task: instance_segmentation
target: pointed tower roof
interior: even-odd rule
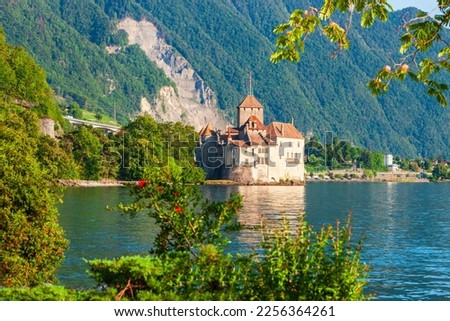
[[[263,108],[263,106],[253,95],[249,95],[236,107],[239,108]]]
[[[209,122],[208,124],[201,129],[199,133],[199,136],[202,137],[209,137],[215,134],[215,131],[213,127]]]

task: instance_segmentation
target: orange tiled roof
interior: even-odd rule
[[[209,122],[208,124],[201,129],[199,133],[199,136],[202,137],[202,136],[209,137],[215,134],[217,134],[216,133],[213,127]]]
[[[232,143],[230,144],[232,144],[239,147],[247,147],[249,146],[245,141],[241,140],[234,140],[230,142]]]
[[[263,108],[263,106],[253,95],[249,95],[236,107],[239,108]]]
[[[248,128],[253,130],[257,130],[261,131],[266,129],[266,125],[265,127],[262,122],[259,119],[259,118],[253,115],[251,116],[250,116],[248,120],[241,126],[241,130],[245,129],[247,126],[248,123]],[[254,127],[253,125],[255,122],[256,126]]]
[[[262,133],[258,132],[260,133],[248,133],[248,135],[249,141],[251,145],[263,146],[267,146],[271,144],[271,141],[267,138],[262,135]]]
[[[277,137],[290,138],[299,139],[303,139],[303,137],[301,133],[295,128],[293,124],[287,123],[275,122],[273,122],[266,126],[267,134],[267,136],[273,138]]]

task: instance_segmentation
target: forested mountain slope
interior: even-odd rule
[[[317,1],[289,0],[183,0],[110,0],[62,1],[39,0],[13,2],[0,11],[0,20],[10,41],[25,46],[48,72],[49,82],[58,94],[71,97],[77,94],[85,98],[89,104],[94,104],[110,113],[114,105],[121,107],[116,111],[125,119],[140,108],[135,97],[142,95],[153,96],[161,86],[170,85],[170,81],[157,69],[150,71],[154,78],[144,82],[139,81],[149,69],[141,70],[138,57],[143,59],[143,52],[136,50],[130,55],[124,52],[121,60],[104,52],[105,45],[126,43],[126,36],[114,28],[116,22],[128,16],[137,20],[146,19],[156,25],[167,42],[186,58],[196,71],[217,94],[218,106],[232,116],[238,103],[248,92],[248,74],[252,72],[254,93],[266,108],[266,123],[272,120],[293,121],[302,132],[311,130],[321,136],[326,131],[333,131],[342,138],[364,147],[405,156],[450,156],[450,113],[425,94],[419,85],[409,82],[394,84],[388,93],[378,98],[371,95],[365,84],[385,65],[394,63],[399,47],[400,26],[404,15],[414,16],[413,10],[406,10],[392,13],[388,23],[376,23],[372,29],[364,30],[356,25],[351,31],[352,47],[350,51],[340,53],[337,59],[329,58],[334,49],[323,37],[312,37],[300,65],[284,63],[274,65],[269,62],[269,57],[274,48],[273,26],[286,20],[290,11],[299,7],[305,8]],[[121,89],[114,92],[114,97],[108,97],[107,89],[112,77],[124,77],[115,83]],[[61,53],[59,43],[71,44],[69,52]]]

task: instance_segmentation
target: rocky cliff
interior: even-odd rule
[[[141,100],[141,113],[150,115],[159,121],[180,121],[190,124],[199,129],[207,123],[211,123],[220,128],[225,128],[226,122],[225,118],[217,108],[215,93],[206,84],[185,58],[180,55],[169,45],[165,41],[156,27],[150,22],[145,20],[137,22],[129,17],[119,22],[118,29],[124,29],[128,34],[129,44],[137,44],[156,65],[164,71],[169,78],[175,82],[176,86],[176,90],[171,87],[163,87],[159,92],[157,99],[155,101],[149,102],[144,96]]]

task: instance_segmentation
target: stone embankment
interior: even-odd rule
[[[125,186],[125,185],[130,183],[130,182],[111,180],[102,180],[98,181],[94,180],[60,180],[58,181],[61,186],[70,187],[105,187],[112,186],[110,187],[117,186]]]
[[[432,175],[430,174],[424,175],[419,173],[403,171],[397,172],[382,172],[378,173],[375,177],[369,178],[364,177],[362,172],[348,172],[341,170],[333,171],[331,175],[330,172],[315,173],[312,178],[310,175],[306,175],[306,181],[309,182],[375,182],[388,182],[411,183],[418,183],[431,182],[427,177]]]

